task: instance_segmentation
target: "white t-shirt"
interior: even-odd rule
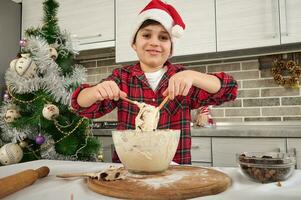
[[[145,73],[145,75],[153,91],[155,91],[161,79],[166,71],[166,67],[164,67],[159,70],[154,72]]]

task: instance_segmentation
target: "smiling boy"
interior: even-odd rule
[[[182,164],[191,164],[191,156],[190,152],[191,146],[190,124],[191,118],[191,110],[207,105],[219,105],[226,101],[235,100],[237,93],[237,83],[232,77],[224,73],[206,74],[186,69],[180,65],[174,65],[168,61],[173,53],[176,37],[180,37],[185,27],[185,25],[177,11],[170,5],[157,0],[152,0],[140,13],[137,18],[136,26],[132,36],[132,47],[136,52],[140,62],[133,65],[123,67],[114,70],[110,76],[95,85],[84,84],[75,90],[72,97],[72,107],[81,115],[90,118],[98,118],[110,112],[117,107],[118,109],[118,130],[135,129],[135,119],[139,111],[138,107],[125,101],[118,100],[121,97],[127,97],[133,100],[146,103],[157,107],[163,100],[168,94],[171,100],[160,110],[160,117],[158,125],[158,129],[181,129],[181,138],[173,161]],[[116,153],[113,158],[113,161],[119,161]]]

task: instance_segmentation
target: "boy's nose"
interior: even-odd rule
[[[150,41],[150,44],[154,46],[160,45],[159,44],[159,40],[157,38],[153,37],[152,37]]]

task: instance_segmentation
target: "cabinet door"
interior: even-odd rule
[[[211,159],[211,138],[207,137],[192,137],[191,156],[192,164],[195,165],[201,165],[206,166],[211,165],[212,160]]]
[[[116,12],[116,40],[115,45],[116,59],[116,63],[119,62],[124,62],[137,60],[136,52],[132,49],[131,44],[131,40],[132,32],[134,21],[139,12],[140,12],[149,1],[147,0],[134,0],[128,1],[120,0],[116,0],[115,3],[116,3],[115,10],[116,8],[115,14]]]
[[[177,41],[177,44],[174,50],[174,56],[194,54],[213,52],[216,52],[215,28],[214,0],[205,0],[201,1],[197,0],[190,0],[189,2],[181,0],[166,0],[166,2],[174,6],[178,11],[182,17],[186,27],[183,37]],[[131,47],[131,36],[134,22],[138,14],[150,0],[132,0],[129,2],[122,0],[116,0],[116,63],[138,60],[135,51]]]
[[[281,38],[281,43],[284,44],[290,43],[301,42],[301,33],[300,35],[301,29],[301,14],[300,10],[301,6],[301,1],[293,0],[279,0],[280,10]]]
[[[42,26],[43,8],[43,1],[41,0],[22,0],[22,37],[24,37],[24,32],[27,28],[34,27]]]
[[[296,162],[297,162],[296,164],[298,169],[301,169],[301,138],[289,138],[287,139],[288,143],[287,144],[288,152],[296,154]]]
[[[182,38],[180,38],[178,42],[176,47],[174,56],[178,56],[196,54],[207,53],[212,52],[216,52],[215,17],[215,5],[214,0],[192,0],[188,1],[178,0],[170,0],[166,2],[168,2],[172,5],[174,5],[181,15],[183,20],[186,25],[186,28]]]
[[[60,4],[57,15],[59,23],[61,30],[66,30],[71,33],[72,36],[79,40],[81,44],[86,43],[86,44],[93,43],[109,41],[113,41],[115,39],[114,28],[114,1],[110,0],[91,0],[87,1],[75,0],[58,0],[59,4]],[[42,25],[43,9],[42,0],[23,0],[22,5],[22,29],[23,31],[32,26],[36,27]]]
[[[98,137],[100,141],[101,145],[101,148],[103,156],[103,161],[106,162],[112,162],[112,157],[114,149],[114,146],[112,137],[108,136],[110,137],[101,136],[103,137]]]
[[[266,152],[277,151],[286,152],[286,138],[212,138],[212,148],[213,166],[222,167],[232,167],[237,166],[236,161],[236,153],[247,152]]]
[[[278,45],[280,44],[279,23],[278,0],[254,0],[250,1],[232,0],[218,0],[216,3],[217,42],[217,51],[221,51],[251,48]]]

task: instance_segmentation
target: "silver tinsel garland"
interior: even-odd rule
[[[49,49],[50,45],[41,37],[29,37],[27,40],[27,45],[24,49],[25,52],[30,52],[32,59],[38,67],[38,74],[41,75],[30,79],[27,79],[17,74],[14,69],[8,68],[5,77],[6,84],[12,92],[20,94],[33,93],[39,90],[43,90],[51,95],[56,102],[66,105],[69,105],[71,95],[73,91],[71,86],[78,85],[86,80],[86,69],[79,65],[70,66],[74,69],[72,73],[64,77],[59,66],[57,64],[49,55]],[[11,127],[11,126],[3,120],[0,121],[0,126],[3,132],[0,136],[0,147],[5,143],[22,141],[25,138],[34,139],[40,132],[39,128],[33,128],[25,127],[21,131]],[[41,147],[41,157],[44,159],[71,160],[76,160],[78,156],[65,156],[60,154],[55,151],[55,142],[51,136],[45,135],[45,143]],[[78,53],[73,48],[70,36],[67,32],[63,32],[63,34],[56,38],[56,43],[52,45],[59,49],[58,54],[64,56],[71,52],[74,55]],[[14,106],[10,100],[0,108],[0,117],[3,119],[8,109]],[[65,41],[64,46],[62,41]],[[86,146],[86,142],[84,146]]]
[[[11,87],[10,88],[13,92],[21,94],[32,93],[37,91],[41,89],[53,96],[56,102],[59,102],[65,105],[69,104],[72,92],[67,89],[71,85],[80,84],[86,80],[86,70],[82,66],[78,65],[72,66],[73,70],[73,74],[66,77],[62,76],[61,70],[57,64],[49,55],[49,46],[45,40],[41,38],[37,37],[30,37],[27,41],[28,45],[26,46],[25,50],[31,52],[31,57],[34,61],[38,67],[38,72],[42,75],[41,77],[37,76],[31,79],[27,79],[17,74],[14,69],[9,68],[5,75],[6,84]]]

